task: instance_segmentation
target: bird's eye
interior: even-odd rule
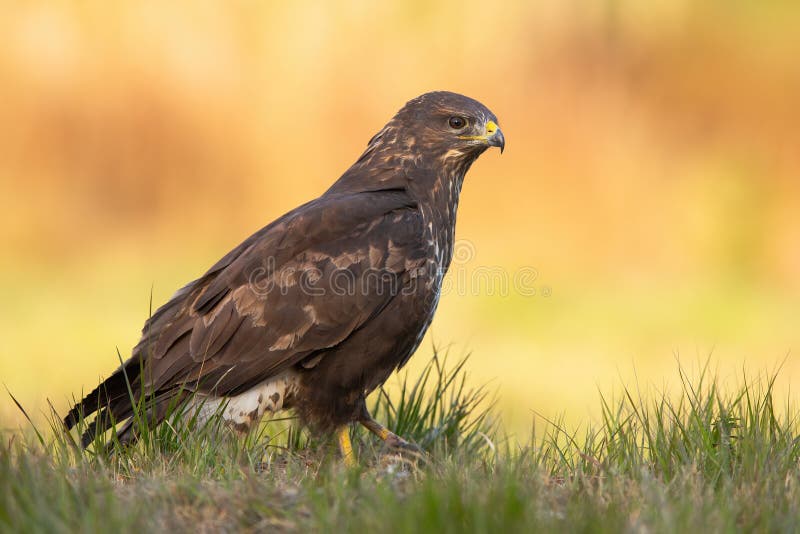
[[[455,116],[449,118],[448,123],[451,128],[457,130],[461,130],[466,126],[467,122],[463,117]]]

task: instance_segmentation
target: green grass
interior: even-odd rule
[[[156,530],[245,531],[486,532],[523,531],[659,532],[712,531],[793,531],[800,522],[800,443],[796,408],[787,400],[777,403],[772,390],[775,374],[753,380],[743,377],[739,385],[725,388],[707,365],[692,377],[679,367],[680,390],[669,393],[649,388],[623,388],[615,398],[599,395],[603,419],[575,430],[537,418],[527,444],[503,437],[487,388],[470,386],[466,376],[467,363],[435,356],[420,376],[401,378],[398,395],[377,392],[372,400],[376,417],[427,451],[421,456],[388,450],[360,429],[352,430],[360,466],[345,469],[330,442],[310,437],[289,419],[267,423],[246,438],[236,437],[222,424],[182,425],[177,419],[143,434],[138,445],[124,449],[107,436],[98,437],[93,447],[106,453],[81,452],[52,416],[52,429],[30,429],[4,436],[0,451],[0,529],[4,531],[69,532]]]

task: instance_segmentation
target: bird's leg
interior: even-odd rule
[[[403,448],[419,450],[419,448],[392,432],[387,428],[372,418],[364,403],[362,406],[361,413],[359,417],[359,422],[371,432],[377,436],[389,446]]]
[[[352,445],[349,434],[349,425],[345,425],[339,429],[337,433],[339,448],[344,462],[347,467],[354,467],[356,464]]]
[[[400,446],[402,447],[410,445],[407,441],[392,432],[387,428],[378,422],[374,420],[370,415],[365,418],[361,418],[359,422],[367,429],[389,445],[394,446]]]

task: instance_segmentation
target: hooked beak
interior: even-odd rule
[[[472,140],[473,141],[484,142],[489,146],[499,147],[502,155],[505,144],[505,140],[502,132],[494,121],[490,120],[485,124],[485,132],[483,135],[469,136],[459,136],[460,139]]]
[[[495,122],[490,120],[486,125],[486,136],[485,138],[489,146],[499,147],[502,155],[505,145],[505,140],[502,132],[499,127]]]

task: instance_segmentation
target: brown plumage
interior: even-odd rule
[[[488,146],[505,147],[495,116],[478,101],[450,92],[431,92],[409,101],[369,143],[365,152],[322,196],[294,209],[249,237],[197,279],[180,290],[145,322],[141,339],[126,362],[68,413],[64,422],[70,429],[81,418],[97,412],[99,424],[90,426],[83,443],[90,443],[96,428],[104,430],[133,416],[132,399],[152,401],[152,420],[161,421],[168,404],[190,398],[228,402],[224,417],[243,430],[254,424],[265,412],[292,407],[309,427],[319,432],[338,430],[357,420],[385,439],[399,439],[370,418],[363,399],[407,361],[417,347],[431,321],[437,304],[442,280],[451,260],[458,200],[465,172]],[[117,430],[121,440],[135,439],[136,430],[130,421]],[[349,456],[349,443],[339,434],[344,454]]]

